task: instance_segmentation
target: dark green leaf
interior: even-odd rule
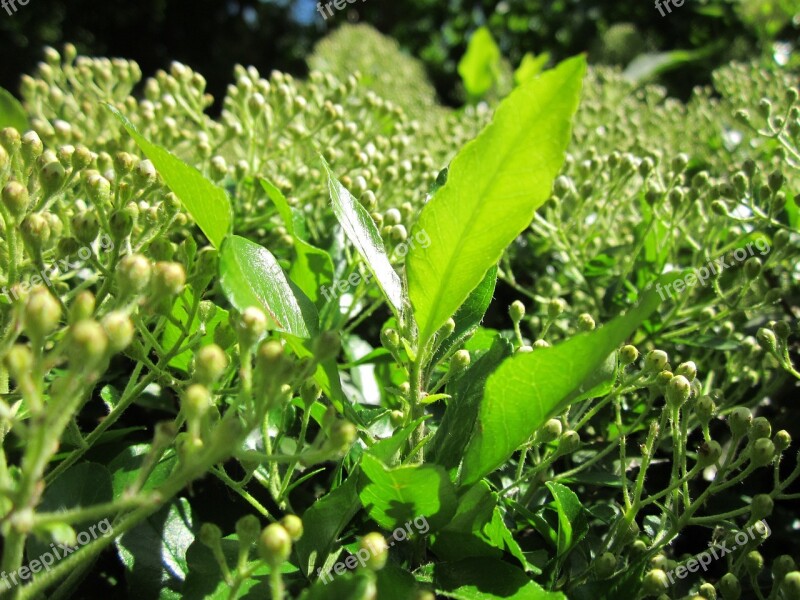
[[[526,576],[524,572],[500,560],[488,558],[472,558],[452,563],[437,563],[434,568],[434,580],[438,592],[446,597],[461,600],[496,600],[500,597],[504,600],[567,600],[562,593],[545,591]]]
[[[111,474],[114,498],[119,498],[127,488],[135,482],[139,476],[142,464],[150,449],[150,444],[137,444],[126,448],[109,463],[108,468]],[[177,461],[175,453],[171,450],[162,455],[150,473],[142,488],[144,490],[154,489],[163,483],[171,473]]]

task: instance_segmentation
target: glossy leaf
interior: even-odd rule
[[[116,542],[120,558],[129,573],[129,592],[132,597],[169,599],[182,597],[180,592],[188,572],[186,557],[187,550],[194,540],[191,509],[189,502],[184,498],[180,498],[154,514],[126,533]]]
[[[481,282],[490,268],[497,264],[504,250],[530,223],[536,209],[549,198],[553,181],[562,165],[571,130],[571,121],[577,106],[586,65],[583,56],[564,61],[555,69],[515,89],[499,106],[492,122],[456,156],[449,169],[447,182],[424,208],[413,233],[425,231],[434,241],[426,248],[417,245],[410,250],[407,259],[409,293],[420,334],[420,344],[424,345]]]
[[[419,517],[425,517],[432,531],[445,525],[455,512],[457,505],[455,490],[446,473],[440,466],[428,464],[388,468],[378,459],[368,454],[364,454],[361,465],[362,473],[362,487],[359,495],[361,502],[371,517],[384,529],[391,530]]]
[[[468,43],[467,50],[458,65],[458,72],[462,79],[465,88],[470,97],[479,98],[485,95],[492,87],[497,79],[501,54],[500,50],[487,27],[481,27],[473,34]]]
[[[274,256],[265,248],[242,237],[233,235],[226,238],[220,251],[220,284],[229,301],[237,310],[242,311],[251,306],[260,307],[271,321],[274,328],[301,338],[308,338],[318,331],[318,316],[312,301],[287,278]]]
[[[497,266],[489,269],[480,284],[472,291],[467,299],[454,315],[455,327],[453,333],[441,342],[431,362],[435,365],[446,356],[450,350],[463,344],[466,339],[478,328],[493,298],[497,280]]]
[[[334,271],[333,261],[328,253],[310,244],[299,236],[295,224],[297,217],[282,192],[267,180],[261,179],[261,185],[276,206],[287,230],[294,240],[293,247],[295,258],[292,262],[289,274],[292,281],[314,302],[317,307],[321,307],[327,300],[322,292],[324,288],[330,289],[333,283]]]
[[[194,300],[192,287],[187,285],[180,297],[173,305],[171,314],[173,318],[166,323],[162,337],[162,347],[167,351],[171,351],[182,335],[176,322],[181,323],[189,332],[189,336],[193,335],[198,331],[201,324],[199,315],[195,313],[193,321],[189,324],[189,316]],[[204,346],[218,341],[215,335],[217,328],[228,321],[229,312],[217,306],[213,316],[205,325],[205,332],[199,345]],[[188,372],[194,353],[188,349],[170,359],[169,366]]]
[[[133,125],[121,112],[111,105],[106,105],[119,120],[146,156],[153,164],[171,190],[176,195],[214,247],[220,248],[225,236],[230,232],[232,220],[231,204],[226,192],[202,175],[198,170],[184,162],[165,149],[149,141],[137,131]]]
[[[0,88],[0,130],[10,127],[15,128],[21,134],[25,132],[29,129],[27,113],[21,103],[9,92],[3,88]]]
[[[296,551],[300,560],[299,565],[302,571],[307,575],[313,572],[324,564],[328,556],[332,551],[339,536],[347,525],[361,508],[358,492],[358,474],[350,476],[337,488],[314,503],[302,516],[304,527],[307,533],[296,543]]]
[[[589,389],[586,384],[608,359],[609,355],[629,337],[660,303],[659,295],[654,288],[645,293],[640,303],[622,316],[593,331],[576,335],[561,344],[508,358],[488,379],[478,418],[478,425],[466,451],[462,472],[462,484],[473,483],[503,464],[519,446],[525,443],[548,418],[563,409],[573,393]],[[678,276],[672,275],[660,280],[661,284]]]
[[[585,537],[588,532],[588,524],[584,510],[577,495],[565,486],[555,482],[547,482],[546,486],[554,497],[559,523],[557,543],[557,552],[559,560],[563,559],[567,552]]]
[[[563,593],[544,590],[531,580],[523,571],[498,559],[486,558],[471,558],[456,562],[437,563],[434,567],[434,581],[438,593],[445,597],[460,600],[496,600],[500,598],[507,600],[567,600]]]
[[[327,174],[329,190],[334,213],[349,240],[354,246],[375,278],[394,312],[398,316],[402,309],[403,294],[401,281],[390,262],[378,229],[367,211],[334,176],[327,163],[323,160],[323,164]]]

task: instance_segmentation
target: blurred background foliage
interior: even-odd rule
[[[134,58],[148,75],[178,59],[204,74],[216,99],[222,96],[236,62],[255,66],[265,73],[274,68],[300,75],[307,69],[305,59],[323,35],[349,21],[368,23],[395,38],[404,49],[422,59],[441,100],[457,106],[465,99],[456,67],[470,36],[478,27],[487,26],[510,64],[516,68],[525,54],[549,52],[553,61],[585,51],[593,62],[625,66],[640,54],[692,50],[692,60],[667,61],[663,81],[676,96],[686,97],[694,85],[707,83],[713,68],[730,60],[760,57],[787,63],[800,33],[800,0],[688,0],[663,18],[650,0],[397,0],[356,0],[326,20],[318,13],[316,0],[115,0],[72,0],[68,3],[49,0],[32,0],[12,15],[0,14],[0,86],[17,91],[21,73],[29,73],[40,59],[42,46],[72,41],[83,54]],[[347,57],[334,57],[344,63]]]

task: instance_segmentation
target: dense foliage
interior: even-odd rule
[[[307,79],[238,65],[215,119],[203,75],[178,62],[146,81],[137,63],[48,49],[36,73],[21,80],[22,107],[9,95],[0,96],[0,388],[2,569],[10,598],[90,596],[101,589],[143,598],[485,598],[800,598],[795,506],[800,465],[794,448],[800,236],[800,110],[796,72],[761,58],[723,66],[684,103],[611,67],[589,67],[577,56],[544,71],[545,61],[506,54],[485,29],[474,37],[458,67],[469,103],[458,110],[439,105],[421,67],[376,31],[348,26],[316,47]],[[78,548],[48,564],[43,557],[65,546]]]

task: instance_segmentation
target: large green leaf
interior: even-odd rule
[[[423,346],[478,286],[489,269],[498,262],[504,250],[530,223],[536,209],[549,198],[553,181],[562,165],[571,130],[571,121],[577,106],[586,65],[583,56],[562,62],[557,68],[518,87],[501,103],[492,122],[456,156],[450,167],[447,182],[424,208],[413,232],[426,232],[434,241],[425,248],[419,245],[412,248],[407,258],[409,294],[420,333],[420,342]]]
[[[286,276],[275,258],[266,248],[239,236],[232,235],[225,239],[220,252],[220,283],[225,294],[233,306],[239,311],[254,306],[262,309],[277,329],[301,338],[308,338],[318,331],[318,315],[312,302]]]
[[[524,572],[500,560],[488,558],[471,558],[453,563],[437,563],[434,568],[434,580],[438,593],[445,597],[460,600],[496,600],[500,598],[507,600],[567,600],[563,593],[546,591],[529,579]]]
[[[395,314],[399,315],[402,310],[403,293],[400,278],[391,265],[378,229],[367,211],[334,176],[328,164],[323,160],[323,164],[327,174],[330,195],[334,213],[348,238],[354,246],[374,276]]]
[[[22,133],[28,130],[28,119],[25,110],[19,101],[8,91],[0,87],[0,130],[10,127],[16,128],[18,132]]]
[[[296,551],[299,558],[299,566],[307,576],[323,565],[331,552],[339,536],[350,521],[358,512],[361,507],[358,494],[358,474],[352,474],[340,486],[314,503],[302,516],[306,534],[296,543]]]
[[[231,203],[225,191],[211,182],[192,166],[188,165],[165,149],[152,143],[139,133],[131,122],[117,108],[106,104],[161,175],[165,182],[180,200],[183,205],[212,244],[219,249],[224,239],[231,229],[232,217]]]
[[[194,540],[191,509],[189,502],[184,498],[180,498],[149,517],[125,534],[116,542],[120,558],[130,574],[128,580],[130,597],[155,598],[169,600],[182,598],[180,592],[188,572],[186,552]]]
[[[602,327],[590,332],[577,335],[553,347],[537,349],[530,353],[517,354],[507,359],[488,379],[478,418],[478,425],[466,451],[461,475],[463,484],[473,483],[503,464],[519,446],[525,443],[548,418],[564,408],[571,395],[597,385],[593,375],[597,369],[602,369],[610,354],[632,334],[636,329],[656,308],[661,300],[655,289],[649,289],[636,307]],[[672,275],[659,280],[661,284],[678,276]]]
[[[359,494],[361,502],[373,520],[385,529],[390,530],[403,525],[419,517],[425,517],[432,532],[445,525],[454,514],[457,506],[457,500],[454,487],[443,468],[437,465],[416,465],[388,468],[378,459],[368,454],[364,454],[361,465],[363,486]]]
[[[458,72],[462,79],[465,88],[470,97],[479,98],[485,95],[492,87],[497,79],[501,54],[500,50],[487,27],[480,27],[472,36],[469,41],[466,52],[458,64]]]

